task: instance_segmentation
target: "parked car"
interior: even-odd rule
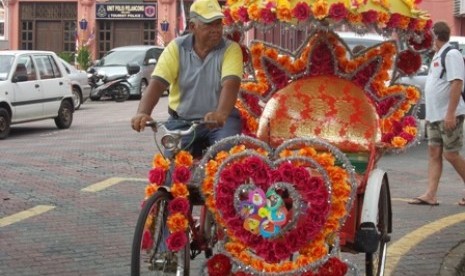
[[[78,69],[64,60],[60,58],[61,61],[71,81],[72,86],[72,90],[74,102],[74,107],[77,111],[83,103],[88,99],[90,95],[91,87],[88,82],[87,72]]]
[[[69,128],[72,124],[74,108],[71,82],[61,61],[55,53],[47,51],[24,51],[0,51],[0,139],[6,138],[10,132],[10,125],[38,120],[49,119],[54,119],[56,126],[61,129]]]
[[[115,48],[111,50],[99,60],[96,61],[92,67],[99,74],[105,75],[110,78],[119,75],[127,74],[126,64],[130,63],[140,65],[140,72],[131,76],[128,80],[131,85],[130,95],[135,97],[140,98],[144,90],[147,86],[156,63],[164,48],[162,47],[150,45],[140,45],[138,46],[127,46]],[[93,100],[92,95],[90,100]]]

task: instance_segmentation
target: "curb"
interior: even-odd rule
[[[444,276],[465,276],[465,240],[462,240],[448,252],[443,261],[440,268],[439,275]]]

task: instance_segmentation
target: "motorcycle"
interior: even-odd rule
[[[104,72],[95,70],[95,68],[89,68],[87,72],[88,74],[88,82],[91,87],[90,99],[96,101],[94,100],[99,100],[103,97],[109,97],[113,100],[117,102],[123,102],[129,98],[130,94],[130,90],[132,86],[128,79],[131,76],[138,73],[141,70],[139,65],[128,64],[126,67],[128,73],[123,75],[107,76]]]

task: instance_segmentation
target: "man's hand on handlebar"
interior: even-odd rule
[[[207,127],[210,128],[214,128],[223,127],[226,122],[228,115],[220,112],[214,111],[216,112],[211,112],[207,113],[204,117],[204,121],[207,122],[216,122],[214,123],[207,123]]]
[[[153,119],[149,115],[141,113],[137,113],[131,120],[131,123],[132,127],[135,131],[139,132],[144,130],[148,121],[153,121]]]

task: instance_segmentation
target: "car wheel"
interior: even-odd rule
[[[81,92],[79,88],[75,86],[73,86],[72,90],[74,106],[74,109],[77,110],[79,109],[82,103],[82,96]]]
[[[0,139],[4,139],[7,137],[8,137],[10,130],[10,122],[11,124],[9,112],[5,109],[4,108],[0,108]]]
[[[73,107],[69,101],[63,101],[58,112],[58,116],[54,118],[56,126],[60,129],[66,129],[70,127],[72,123],[73,117]]]

